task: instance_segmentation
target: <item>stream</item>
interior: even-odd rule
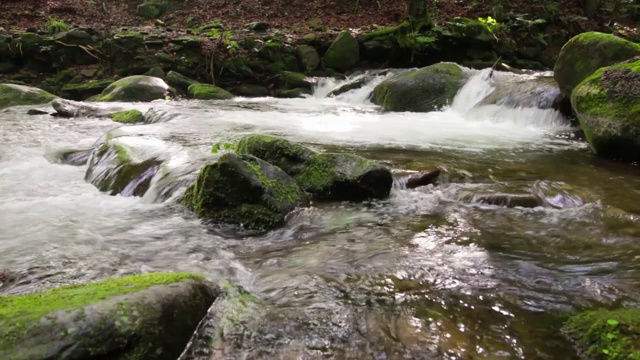
[[[223,101],[172,101],[121,105],[146,111],[152,107],[157,123],[125,126],[103,118],[57,118],[46,115],[26,116],[27,106],[0,110],[0,272],[7,271],[0,279],[0,294],[18,294],[134,273],[157,271],[189,271],[238,284],[274,308],[272,343],[264,334],[246,340],[229,358],[238,358],[260,347],[287,359],[286,345],[303,344],[309,357],[397,359],[403,358],[482,359],[575,359],[579,356],[559,331],[564,320],[575,312],[590,308],[638,305],[640,293],[640,168],[593,157],[567,120],[555,110],[479,103],[494,90],[486,72],[477,72],[460,91],[449,108],[429,113],[385,113],[367,100],[372,89],[388,75],[371,76],[364,87],[330,98],[329,92],[349,80],[321,80],[312,96],[303,99],[239,98]],[[211,153],[211,146],[218,141],[232,142],[249,133],[273,134],[322,150],[352,152],[381,162],[393,169],[397,182],[388,199],[361,203],[316,202],[291,214],[284,228],[264,233],[250,232],[230,226],[205,224],[177,203],[186,184],[194,180],[200,166],[220,155]],[[165,161],[144,197],[108,196],[84,180],[86,166],[63,165],[52,161],[59,150],[91,148],[108,134],[163,154]],[[498,206],[476,201],[478,194],[532,194],[543,200],[542,206],[531,208]],[[405,173],[442,167],[440,184],[404,190],[401,180]]]

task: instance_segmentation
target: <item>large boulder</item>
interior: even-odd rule
[[[635,60],[602,68],[586,79],[575,88],[571,96],[571,102],[581,126],[592,149],[600,156],[632,161],[640,161],[640,57]]]
[[[140,75],[136,75],[123,78],[111,84],[98,96],[93,100],[103,102],[111,101],[132,102],[148,102],[160,99],[165,99],[168,94],[169,87],[162,79],[155,77]]]
[[[560,88],[564,94],[569,95],[576,86],[599,68],[612,65],[629,59],[640,54],[640,45],[620,38],[613,35],[595,32],[587,32],[574,37],[564,45],[559,55],[554,68],[554,76]]]
[[[304,71],[308,72],[315,70],[319,66],[320,60],[319,56],[315,48],[311,46],[307,45],[301,45],[296,48],[296,54],[301,65]]]
[[[256,229],[273,229],[284,224],[286,215],[297,207],[306,205],[308,201],[304,193],[295,180],[279,168],[251,155],[237,155],[228,153],[222,156],[217,162],[206,165],[201,169],[197,181],[187,189],[183,201],[184,205],[191,209],[199,216],[218,222],[234,224],[239,224],[247,228]]]
[[[173,71],[169,71],[166,75],[166,80],[169,85],[175,88],[184,94],[187,94],[189,86],[200,83],[198,81],[191,79],[177,72]]]
[[[11,106],[26,105],[35,105],[47,103],[57,98],[58,97],[38,88],[20,85],[10,84],[0,84],[0,109]]]
[[[247,135],[237,143],[236,151],[241,154],[251,154],[279,167],[295,178],[303,189],[318,198],[330,200],[341,200],[360,201],[372,198],[384,198],[389,195],[393,181],[391,173],[388,169],[374,162],[353,154],[318,153],[301,145],[292,143],[284,139],[263,135]]]
[[[354,67],[360,61],[359,47],[358,43],[349,31],[342,31],[328,49],[324,55],[324,66],[337,70],[348,70]]]
[[[90,156],[85,176],[85,180],[97,187],[100,191],[107,192],[111,195],[134,196],[143,196],[149,188],[151,181],[165,158],[166,144],[160,140],[153,138],[130,136],[125,136],[108,139],[97,147]]]
[[[464,84],[468,77],[461,67],[452,63],[440,63],[394,76],[384,81],[374,88],[373,102],[389,111],[401,111],[428,112],[437,110],[450,104],[458,91]]]
[[[88,103],[69,100],[59,98],[52,101],[52,106],[56,112],[55,115],[59,117],[69,118],[80,117],[106,117],[114,113],[123,111],[124,108],[117,106],[113,107],[109,106],[99,106],[95,104]]]
[[[0,359],[17,359],[175,359],[179,357],[202,318],[206,315],[209,307],[221,293],[219,289],[205,282],[199,276],[185,273],[154,273],[118,278],[92,284],[66,286],[45,292],[25,295],[0,296]]]
[[[566,323],[563,330],[574,342],[580,352],[585,358],[596,359],[621,360],[640,360],[640,347],[638,346],[640,337],[640,309],[623,309],[614,311],[600,310],[583,312],[573,316]]]
[[[233,94],[221,88],[214,85],[208,84],[197,83],[189,86],[188,89],[188,93],[192,98],[200,100],[220,100],[229,99],[233,98]]]

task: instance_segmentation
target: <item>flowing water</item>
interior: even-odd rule
[[[558,329],[569,314],[589,308],[636,305],[640,294],[640,193],[639,168],[593,158],[583,141],[575,140],[569,122],[554,110],[478,104],[492,92],[494,79],[486,71],[474,74],[447,110],[429,113],[384,113],[368,101],[369,92],[387,75],[372,76],[364,87],[333,97],[325,96],[343,82],[321,80],[313,96],[304,99],[240,98],[228,101],[182,101],[132,105],[143,111],[153,107],[155,124],[121,126],[109,120],[94,118],[61,119],[46,115],[28,116],[24,106],[0,111],[0,272],[0,294],[16,294],[132,273],[155,271],[192,271],[237,283],[280,311],[278,330],[327,356],[359,358],[534,359],[571,359],[577,356]],[[292,214],[284,228],[265,233],[250,233],[237,228],[204,224],[176,202],[199,167],[217,156],[210,151],[214,142],[234,140],[249,133],[273,134],[305,143],[319,150],[348,151],[381,161],[395,170],[398,180],[411,171],[443,168],[439,185],[406,190],[399,180],[388,199],[360,204],[320,202]],[[164,160],[144,197],[110,196],[84,181],[86,166],[63,165],[52,161],[60,149],[91,149],[107,134],[162,153]],[[525,194],[541,199],[541,206],[530,208],[491,205],[475,200],[494,193]],[[350,347],[351,341],[370,344],[362,353],[336,350]],[[299,314],[307,314],[307,322],[296,324]],[[357,331],[358,341],[346,332]]]

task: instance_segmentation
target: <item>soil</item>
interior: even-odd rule
[[[272,29],[285,31],[292,34],[308,32],[312,29],[306,22],[311,18],[319,18],[324,26],[329,29],[361,28],[373,25],[386,26],[398,24],[404,19],[405,2],[400,0],[193,0],[172,0],[174,9],[159,18],[169,27],[185,29],[190,21],[202,26],[218,19],[226,29],[240,29],[254,21],[263,21],[269,23]],[[0,0],[0,26],[8,30],[44,30],[49,17],[65,21],[68,25],[87,26],[96,29],[108,29],[124,27],[140,27],[153,24],[155,20],[145,20],[137,15],[137,7],[143,0]],[[463,16],[473,18],[492,16],[492,8],[498,0],[478,2],[451,0],[431,1],[431,12],[437,24],[455,16]],[[519,14],[526,14],[527,19],[534,19],[546,11],[543,2],[533,2],[529,0],[510,0],[506,6],[505,11],[513,11]],[[559,0],[560,10],[564,16],[582,16],[582,11],[579,6],[579,0]],[[601,21],[591,21],[584,24],[585,30],[591,30],[601,25],[605,19]]]

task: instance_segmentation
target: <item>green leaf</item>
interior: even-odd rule
[[[607,324],[612,326],[616,326],[620,323],[617,320],[613,319],[609,319],[608,321],[607,319]]]
[[[605,354],[609,354],[610,350],[609,352],[609,349],[602,349],[602,352]]]
[[[613,340],[616,336],[615,334],[611,333],[607,333],[606,338],[609,340]]]

